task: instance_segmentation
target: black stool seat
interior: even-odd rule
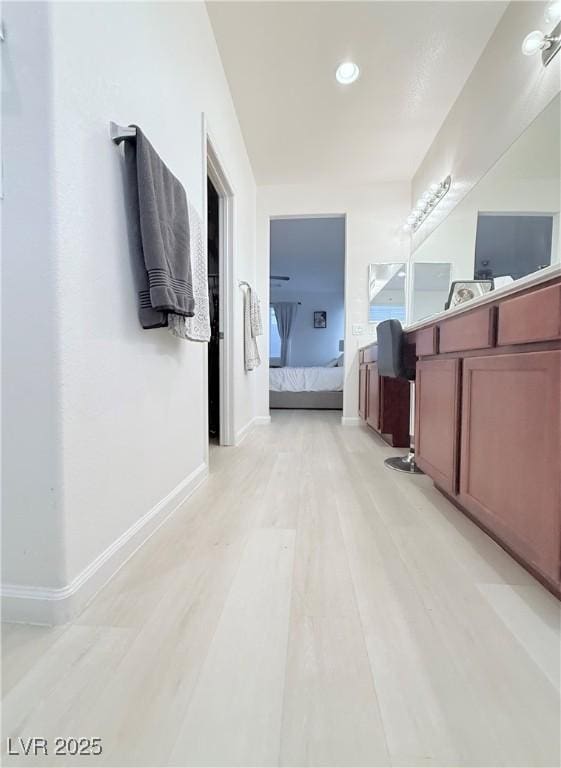
[[[401,324],[396,318],[380,322],[377,326],[377,369],[380,376],[392,378],[401,378],[413,382],[415,378],[415,369],[407,367],[404,354],[404,336]],[[413,435],[411,434],[411,446],[408,456],[391,457],[385,460],[385,465],[396,470],[410,473],[423,474],[415,462],[414,444]],[[414,403],[414,397],[410,402]]]
[[[377,355],[377,364],[379,375],[394,378],[399,378],[406,379],[410,381],[415,379],[415,370],[406,367],[404,356],[404,351],[403,330],[400,321],[395,319],[390,319],[379,323],[377,327],[377,342],[378,346]]]

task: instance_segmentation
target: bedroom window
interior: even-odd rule
[[[275,312],[273,307],[270,307],[269,316],[270,344],[270,365],[280,365],[281,347],[281,340],[278,332],[277,323]]]
[[[369,314],[369,322],[376,323],[389,319],[397,319],[405,323],[405,307],[402,305],[395,305],[389,304],[387,305],[375,305],[370,307]]]

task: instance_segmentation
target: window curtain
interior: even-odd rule
[[[297,313],[298,305],[296,302],[276,302],[272,304],[275,314],[279,336],[281,341],[281,348],[280,363],[282,367],[286,366],[288,361],[288,345],[294,325],[294,321]]]

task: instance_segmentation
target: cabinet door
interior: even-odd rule
[[[380,406],[379,395],[380,389],[378,372],[376,364],[368,364],[367,369],[367,402],[366,421],[369,426],[378,431],[380,426]]]
[[[359,415],[362,419],[366,419],[367,386],[367,365],[359,365],[359,404],[358,409]]]
[[[415,436],[416,460],[421,469],[432,478],[437,485],[450,494],[455,494],[457,490],[459,426],[459,373],[460,361],[455,359],[439,360],[420,360],[416,367],[416,393]]]
[[[554,581],[559,582],[561,494],[561,350],[465,359],[464,364],[463,385],[460,499],[465,508],[533,567]]]

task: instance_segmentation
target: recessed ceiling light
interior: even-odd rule
[[[354,62],[349,61],[341,63],[336,71],[336,78],[339,83],[344,84],[351,84],[358,78],[360,71],[358,66]]]

